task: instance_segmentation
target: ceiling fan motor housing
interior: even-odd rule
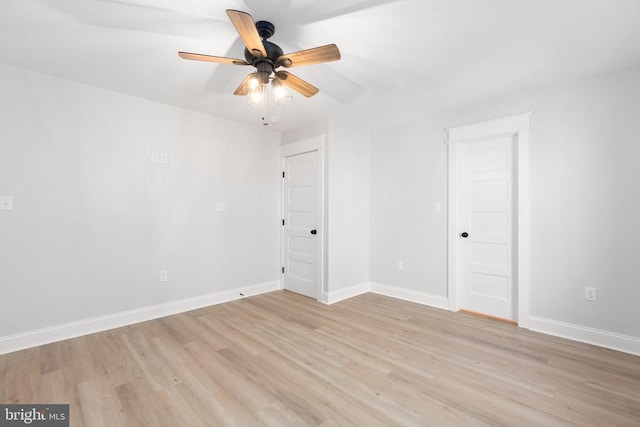
[[[283,50],[277,45],[267,40],[269,38],[274,34],[275,28],[273,24],[267,21],[259,21],[255,24],[258,32],[262,40],[263,45],[266,52],[266,57],[257,56],[245,48],[244,55],[245,58],[248,63],[256,67],[258,72],[263,76],[266,72],[267,78],[278,66],[278,60],[283,54]]]

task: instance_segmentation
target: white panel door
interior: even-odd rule
[[[517,320],[517,299],[515,281],[515,249],[514,223],[516,204],[514,191],[517,187],[514,160],[514,138],[508,137],[479,142],[461,144],[461,188],[459,236],[462,242],[462,295],[461,308],[501,318]]]
[[[283,287],[288,290],[318,299],[319,295],[318,282],[318,270],[319,241],[321,233],[319,219],[319,198],[320,176],[318,152],[314,151],[284,158],[283,209],[284,213],[283,236],[284,265],[283,278]]]

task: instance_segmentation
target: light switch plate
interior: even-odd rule
[[[441,211],[441,204],[438,202],[434,202],[433,207],[433,212],[436,213],[440,213]]]
[[[11,196],[0,196],[0,210],[3,211],[12,211],[13,209],[13,197]]]
[[[226,208],[226,206],[224,202],[218,202],[216,205],[216,211],[219,212],[225,212]]]
[[[160,159],[160,157],[159,152],[155,151],[152,151],[150,157],[152,163],[159,163]]]
[[[160,155],[160,163],[163,164],[168,164],[168,154],[165,152],[161,152]]]

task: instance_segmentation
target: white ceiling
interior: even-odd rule
[[[320,93],[309,100],[295,93],[293,103],[281,109],[276,129],[287,130],[334,115],[355,120],[376,120],[398,111],[399,102],[424,108],[449,107],[522,90],[640,64],[640,0],[216,0],[1,0],[0,5],[0,61],[39,72],[217,116],[260,125],[260,112],[246,105],[246,99],[231,94],[252,68],[183,60],[176,55],[179,50],[222,56],[243,57],[243,47],[224,10],[235,9],[250,12],[255,20],[270,20],[277,28],[271,40],[290,52],[336,42],[342,53],[342,61],[296,68],[290,71],[320,88]]]

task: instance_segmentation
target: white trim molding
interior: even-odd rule
[[[369,292],[394,298],[419,304],[433,307],[448,310],[448,301],[447,297],[401,288],[386,285],[374,282],[363,282],[363,283],[329,293],[323,293],[322,302],[328,305],[354,297],[365,294]]]
[[[325,149],[326,148],[325,135],[318,135],[310,138],[281,145],[281,157],[286,157],[313,151]]]
[[[172,315],[222,303],[236,300],[281,289],[280,281],[276,280],[255,285],[228,290],[209,294],[121,312],[70,323],[57,325],[31,331],[0,337],[0,354],[8,353],[54,342],[86,335]]]
[[[518,170],[517,189],[518,196],[517,209],[518,218],[517,225],[517,248],[518,326],[529,329],[530,309],[530,176],[529,163],[530,121],[531,113],[524,113],[502,118],[455,127],[448,128],[448,236],[448,308],[453,311],[458,311],[460,307],[460,295],[459,264],[458,260],[459,248],[457,232],[457,223],[458,161],[458,153],[457,146],[461,143],[471,143],[489,138],[508,136],[514,137],[517,145],[517,166]]]
[[[367,282],[363,282],[363,283],[352,286],[327,293],[323,293],[321,302],[322,302],[328,305],[367,293],[370,291],[370,284]]]
[[[441,296],[395,287],[384,285],[379,283],[371,282],[370,285],[370,292],[403,300],[429,306],[447,310],[449,309],[447,297]]]
[[[504,135],[509,135],[530,130],[530,117],[532,113],[528,112],[511,116],[475,123],[448,128],[445,130],[449,133],[447,143],[456,142],[465,142],[479,138],[494,137],[498,137]]]
[[[572,340],[615,350],[640,356],[640,338],[611,332],[578,325],[535,316],[530,316],[530,330]]]

